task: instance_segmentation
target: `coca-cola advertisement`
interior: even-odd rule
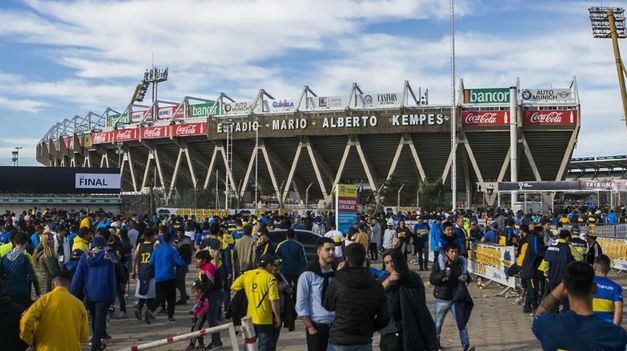
[[[509,111],[496,110],[498,111],[462,111],[461,115],[462,121],[462,126],[492,126],[505,125],[509,124]]]
[[[73,150],[74,146],[74,137],[66,137],[64,140],[65,146],[67,150]]]
[[[571,125],[577,123],[577,110],[525,110],[523,113],[523,123],[529,125]]]
[[[144,139],[155,139],[169,137],[169,126],[155,126],[151,127],[145,127],[141,129],[141,138]]]
[[[200,122],[198,123],[177,124],[173,126],[173,130],[172,132],[174,137],[178,137],[197,136],[203,135],[206,133],[206,129],[207,123],[205,122]]]
[[[125,129],[115,130],[114,133],[114,141],[117,142],[135,140],[139,139],[138,138],[138,129],[134,128],[132,129]]]
[[[113,141],[113,133],[111,132],[96,132],[91,134],[92,144],[93,145],[98,144],[109,143]]]

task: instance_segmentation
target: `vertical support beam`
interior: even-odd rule
[[[217,146],[215,146],[211,157],[208,169],[208,172],[203,186],[203,190],[207,190],[212,173],[215,165],[215,161],[217,157],[217,153],[218,151]]]
[[[339,182],[349,154],[351,146],[351,142],[350,137],[347,141],[342,158],[335,177],[334,182],[332,186],[331,193],[332,193]]]
[[[308,137],[304,137],[303,141],[307,149],[319,186],[322,193],[325,197],[325,201],[330,204],[331,198],[331,194],[327,192],[326,186],[324,182],[323,175],[328,178],[329,182],[334,181],[334,177],[330,170],[330,168],[322,158],[312,144]],[[333,184],[331,183],[332,188]]]
[[[194,188],[196,191],[197,185],[197,179],[196,174],[194,170],[188,147],[186,144],[182,144],[182,149],[185,154],[187,162],[187,163]]]
[[[162,168],[161,163],[161,162],[157,148],[155,147],[153,150],[153,152],[155,160],[155,166],[157,167],[157,171],[160,181],[161,186],[164,190],[165,192],[166,188],[166,181],[164,177]]]
[[[234,191],[234,192],[237,191],[237,187],[234,180],[233,176],[232,171],[228,166],[228,164],[225,150],[226,149],[222,146],[219,147],[219,152],[221,153],[222,157],[225,167],[227,170],[228,180],[229,178],[230,189]]]
[[[358,137],[356,136],[352,136],[353,140],[353,145],[355,146],[362,164],[364,168],[368,181],[373,192],[376,191],[377,187],[376,182],[375,184],[376,175],[375,171],[366,157],[363,151]]]
[[[405,142],[403,136],[401,136],[400,140],[395,153],[393,157],[391,165],[387,175],[386,180],[389,180],[394,173],[396,169],[398,161],[402,152],[403,147]]]
[[[240,197],[243,197],[245,193],[245,190],[247,187],[250,176],[252,172],[253,167],[254,167],[258,151],[256,146],[254,146],[253,149],[250,160],[249,161],[242,185],[240,191]],[[255,185],[258,186],[258,184]]]
[[[265,142],[262,140],[260,140],[260,146],[259,146],[262,152],[271,180],[272,183],[277,197],[277,199],[281,199],[281,195],[280,191],[274,172],[271,162],[266,149]]]
[[[426,174],[414,144],[413,142],[413,138],[408,134],[407,133],[404,137],[405,141],[408,145],[412,154],[416,167],[423,183],[426,179]]]
[[[295,152],[295,156],[294,156],[290,170],[287,177],[281,200],[283,200],[280,202],[284,203],[287,196],[289,192],[290,186],[300,157],[301,151],[303,145],[302,141],[299,143]]]
[[[151,167],[151,163],[153,160],[153,158],[152,151],[148,153],[148,154],[146,162],[146,165],[144,169],[144,173],[142,179],[142,183],[141,185],[142,189],[146,187],[147,185],[148,178],[150,169]]]
[[[130,172],[134,191],[136,192],[138,191],[136,178],[135,175],[130,148],[127,148],[124,155],[128,164]]]
[[[523,150],[525,154],[535,178],[536,181],[541,181],[542,179],[530,149],[528,144],[523,134],[522,138],[522,142]]]
[[[444,170],[442,174],[442,183],[445,183],[447,179],[448,174],[451,167],[452,162],[454,153],[455,153],[454,150],[451,149],[446,163],[445,166]]]
[[[467,157],[463,157],[462,160],[462,164],[464,175],[464,179],[466,203],[466,208],[470,208],[471,206],[471,187],[470,174]]]
[[[578,126],[572,133],[561,163],[556,176],[555,180],[558,181],[562,180],[565,171],[573,152],[573,149],[575,145],[579,128]]]
[[[169,189],[167,193],[167,201],[169,201],[172,195],[172,193],[177,181],[179,171],[181,159],[182,157],[183,151],[180,147],[179,150],[172,177]]]
[[[477,163],[472,150],[470,146],[467,142],[468,141],[464,141],[464,145],[467,152],[472,165],[473,169],[475,172],[482,189],[486,188],[481,171],[480,170]],[[483,197],[487,200],[486,196],[485,192]]]
[[[518,118],[517,109],[517,88],[513,85],[510,89],[510,161],[510,178],[511,182],[518,182],[518,137],[517,122]],[[512,190],[511,195],[511,208],[513,208],[515,203],[517,199],[517,192]]]

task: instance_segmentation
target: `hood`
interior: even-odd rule
[[[87,253],[87,265],[90,267],[96,267],[104,265],[110,260],[104,249],[95,247]]]
[[[366,288],[370,286],[374,280],[367,268],[361,267],[347,267],[340,270],[335,273],[335,279],[339,281],[347,286],[351,288]]]
[[[10,261],[14,261],[24,252],[24,248],[13,248],[6,256]]]

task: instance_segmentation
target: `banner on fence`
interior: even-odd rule
[[[603,238],[599,237],[597,240],[601,247],[604,254],[611,258],[612,262],[611,267],[615,269],[622,270],[627,270],[627,240],[623,239]]]
[[[506,269],[510,267],[515,261],[515,254],[513,246],[502,246],[480,243],[474,243],[468,261],[468,271],[476,275],[493,281],[508,287],[515,288],[515,277],[509,277],[506,273]]]

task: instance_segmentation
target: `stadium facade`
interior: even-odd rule
[[[460,80],[457,106],[433,106],[428,103],[428,90],[415,93],[407,81],[400,93],[364,93],[356,83],[347,96],[319,96],[306,86],[298,99],[276,99],[262,89],[253,101],[235,102],[223,94],[214,100],[186,97],[180,103],[156,100],[152,105],[129,104],[121,113],[109,108],[101,114],[90,113],[59,122],[50,129],[37,146],[37,160],[48,167],[117,167],[121,169],[123,191],[137,192],[155,187],[161,189],[168,203],[172,204],[182,198],[218,192],[222,198],[227,190],[232,201],[252,203],[257,189],[259,199],[265,198],[283,205],[296,201],[330,203],[337,183],[360,183],[363,190],[376,192],[391,181],[403,185],[403,205],[414,205],[422,182],[441,179],[450,193],[451,186],[450,167],[455,156],[457,167],[457,187],[460,206],[495,203],[495,188],[497,182],[510,180],[511,149],[510,136],[515,135],[518,170],[517,179],[521,181],[563,180],[579,133],[581,114],[575,78],[569,86],[562,89],[525,89],[516,84],[516,105],[510,105],[510,87],[469,89]],[[451,152],[451,125],[457,129],[457,153]]]

